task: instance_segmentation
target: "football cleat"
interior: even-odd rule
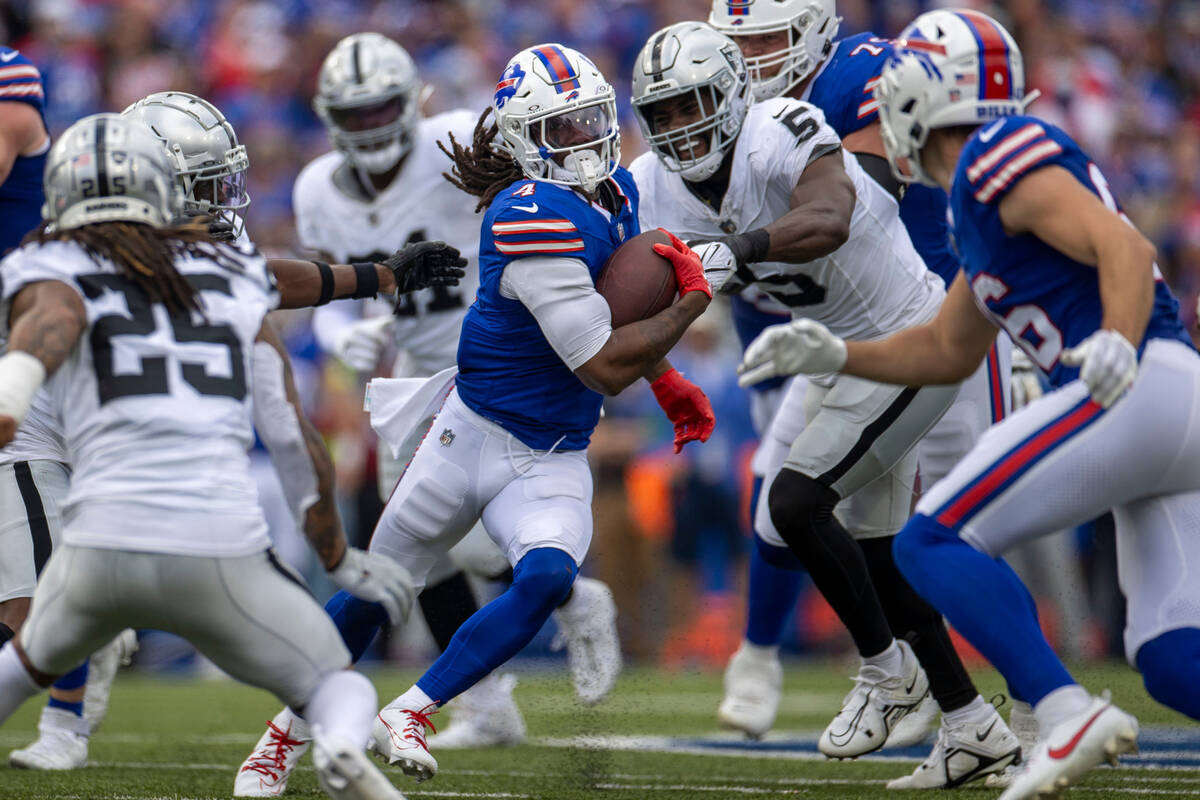
[[[89,659],[88,675],[83,702],[83,716],[89,725],[89,732],[94,733],[99,727],[108,709],[111,688],[117,671],[120,666],[129,666],[138,647],[136,632],[132,629],[125,629],[110,642],[95,652]]]
[[[889,733],[886,746],[899,748],[917,745],[925,741],[937,730],[940,710],[936,702],[931,695],[925,698],[915,711],[903,717]]]
[[[616,609],[611,590],[601,581],[580,576],[575,580],[569,600],[553,613],[560,630],[553,649],[560,649],[565,644],[577,697],[583,704],[590,705],[600,702],[611,690],[621,670],[622,660],[616,625]]]
[[[1038,723],[1032,707],[1028,703],[1014,700],[1009,720],[1009,728],[1017,738],[1021,746],[1022,758],[1026,760],[1031,756],[1037,744],[1039,731]],[[989,774],[984,784],[990,788],[1005,788],[1023,768],[1022,764],[1015,762],[1000,772]]]
[[[391,765],[398,765],[404,773],[413,777],[419,782],[432,778],[437,773],[438,763],[429,751],[425,732],[427,727],[437,733],[429,717],[438,711],[437,704],[431,704],[421,709],[407,708],[397,705],[398,699],[380,711],[375,720],[368,749],[387,761]]]
[[[360,748],[349,743],[323,735],[318,728],[314,731],[313,758],[317,772],[319,785],[333,800],[404,800],[403,796],[367,757]]]
[[[1020,760],[1020,743],[993,707],[986,720],[951,726],[941,725],[931,753],[911,774],[887,782],[887,789],[950,789],[995,773]]]
[[[9,763],[12,767],[36,770],[71,770],[83,767],[87,764],[88,746],[87,723],[82,718],[62,709],[44,707],[38,724],[39,738],[27,747],[12,751],[9,756]]]
[[[775,722],[782,695],[782,668],[776,648],[758,647],[745,640],[730,659],[724,674],[724,697],[717,711],[718,719],[723,726],[743,731],[749,738],[759,739],[769,731]]]
[[[285,707],[267,724],[267,728],[250,755],[238,770],[235,780],[233,795],[237,797],[275,797],[281,795],[286,789],[290,775],[312,742],[312,736],[307,722]]]
[[[853,758],[884,747],[890,732],[903,717],[915,711],[928,693],[928,680],[907,643],[902,640],[897,640],[902,652],[902,672],[897,675],[890,675],[880,668],[873,665],[863,664],[854,680],[855,686],[844,699],[842,708],[819,738],[818,749],[827,756],[833,758]]]
[[[1056,725],[1035,748],[1023,769],[1013,777],[1000,800],[1017,800],[1057,798],[1072,784],[1088,771],[1104,762],[1116,765],[1119,755],[1137,751],[1138,722],[1135,718],[1112,704],[1106,693],[1101,697],[1093,697],[1087,707]]]
[[[526,739],[525,723],[511,693],[517,682],[515,676],[508,674],[501,676],[492,673],[452,701],[453,715],[443,731],[429,738],[427,744],[434,749],[467,749],[517,745]]]

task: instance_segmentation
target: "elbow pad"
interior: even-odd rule
[[[286,390],[284,364],[278,352],[267,342],[256,342],[253,351],[253,420],[255,428],[268,451],[281,483],[285,498],[298,526],[303,526],[307,510],[319,499],[317,474],[295,408],[288,399]]]

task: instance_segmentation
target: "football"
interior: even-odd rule
[[[654,252],[654,243],[670,244],[669,236],[654,228],[624,242],[615,250],[603,266],[596,288],[609,304],[612,315],[612,327],[616,328],[653,316],[669,306],[674,300],[678,288],[673,267],[667,259]]]

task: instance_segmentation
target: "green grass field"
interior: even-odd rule
[[[596,708],[583,708],[574,701],[565,669],[518,671],[521,680],[516,693],[529,727],[531,743],[517,748],[437,753],[442,770],[434,780],[418,785],[397,771],[388,771],[399,788],[410,798],[495,798],[665,800],[738,798],[742,800],[786,796],[850,799],[896,796],[883,788],[885,780],[911,771],[922,751],[913,749],[850,762],[829,762],[815,754],[814,741],[849,687],[848,669],[798,664],[787,670],[785,700],[775,734],[753,747],[717,729],[714,714],[721,692],[720,675],[633,670],[626,673],[610,698]],[[226,682],[168,682],[122,674],[115,685],[109,719],[92,740],[89,767],[72,773],[31,773],[0,766],[0,800],[174,798],[229,798],[235,771],[278,706],[265,692]],[[1200,726],[1149,701],[1134,672],[1121,665],[1079,670],[1079,678],[1092,689],[1111,688],[1116,701],[1139,717],[1144,729],[1142,754],[1119,769],[1098,769],[1071,793],[1081,798],[1200,797]],[[3,752],[32,740],[41,700],[28,703],[0,732]],[[292,781],[287,798],[323,798],[307,757]],[[384,701],[406,688],[414,674],[388,670],[370,673]],[[985,671],[975,676],[985,696],[1002,688],[996,673]],[[999,792],[981,787],[959,790],[967,798],[992,798]],[[905,792],[906,798],[945,797],[941,792]]]

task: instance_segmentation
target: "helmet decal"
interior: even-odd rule
[[[496,86],[494,101],[496,109],[502,109],[507,102],[518,90],[526,74],[519,63],[514,62],[505,70]]]
[[[556,45],[545,45],[534,49],[533,52],[546,68],[559,95],[568,90],[578,90],[580,86],[578,74],[570,64],[561,49]]]
[[[968,28],[974,36],[979,47],[979,99],[994,100],[1009,99],[1012,86],[1012,73],[1008,46],[1005,37],[992,19],[978,12],[967,10],[961,10],[954,13],[966,22]]]

